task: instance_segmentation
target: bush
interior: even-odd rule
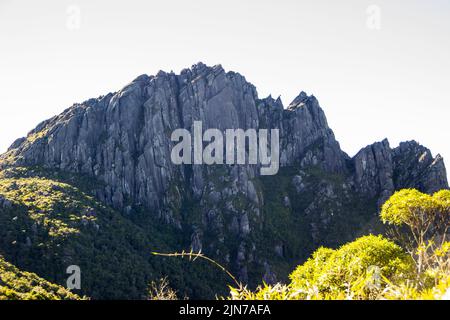
[[[442,276],[450,274],[450,243],[446,241],[447,234],[450,227],[450,190],[442,190],[432,195],[425,194],[413,189],[406,189],[397,192],[383,205],[381,213],[381,218],[383,222],[391,225],[391,234],[395,240],[403,246],[410,254],[416,263],[418,284],[422,287],[428,286],[427,281],[431,280],[436,284],[442,280]]]
[[[442,190],[432,195],[425,194],[413,189],[405,189],[397,192],[383,205],[380,216],[383,222],[392,226],[393,236],[404,245],[407,250],[412,251],[429,241],[444,243],[450,224],[450,190]]]
[[[320,248],[304,265],[300,266],[290,275],[293,290],[303,290],[307,292],[312,288],[316,298],[326,299],[339,298],[348,298],[361,299],[372,298],[383,289],[382,278],[397,282],[403,282],[413,271],[413,263],[409,256],[397,245],[381,236],[370,235],[358,239],[335,250]]]
[[[279,284],[272,286],[265,285],[259,288],[253,293],[245,289],[233,289],[231,293],[231,299],[264,299],[269,300],[280,299],[378,299],[390,282],[401,283],[405,282],[414,272],[414,264],[411,258],[396,244],[380,236],[369,235],[362,237],[335,250],[321,247],[315,252],[310,259],[300,266],[290,275],[291,283],[287,286]]]
[[[450,224],[450,190],[442,190],[432,195],[425,194],[413,189],[406,189],[395,193],[382,207],[381,220],[391,226],[390,234],[397,244],[381,236],[364,236],[335,250],[321,247],[304,264],[300,266],[290,275],[291,283],[287,285],[278,284],[274,286],[262,285],[254,292],[241,287],[240,289],[232,288],[230,299],[264,299],[268,300],[277,299],[440,299],[450,296],[450,242],[446,241]]]

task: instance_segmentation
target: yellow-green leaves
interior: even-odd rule
[[[396,225],[407,224],[411,224],[418,216],[427,214],[436,207],[437,204],[431,196],[422,193],[414,189],[405,189],[395,193],[382,207],[381,218],[383,222]]]
[[[278,284],[271,286],[265,284],[253,292],[245,288],[231,288],[231,299],[256,300],[262,299],[269,300],[317,299],[321,300],[362,299],[374,299],[381,298],[389,283],[401,284],[406,282],[413,274],[414,264],[411,258],[397,245],[381,236],[370,235],[362,237],[335,250],[323,247],[318,249],[308,261],[298,267],[290,276],[291,281],[289,285]]]
[[[319,248],[304,264],[299,266],[290,276],[291,282],[288,286],[279,284],[272,286],[265,285],[252,292],[246,289],[232,289],[233,299],[335,299],[440,299],[450,288],[450,242],[445,241],[450,225],[450,190],[442,190],[432,195],[428,195],[413,189],[406,189],[395,193],[382,207],[381,216],[382,221],[391,225],[394,237],[401,246],[381,236],[364,236],[337,249]]]
[[[450,190],[443,190],[436,192],[433,196],[433,197],[439,204],[441,210],[446,212],[447,216],[448,215],[450,214]]]
[[[413,271],[414,265],[410,257],[397,245],[381,236],[370,235],[362,237],[335,250],[320,247],[306,263],[298,267],[291,275],[292,285],[294,289],[306,291],[308,287],[315,287],[320,298],[337,298],[345,296],[355,299],[361,299],[368,298],[373,293],[371,287],[375,275],[379,280],[383,277],[397,281],[402,281]],[[381,289],[382,283],[379,283]]]
[[[77,300],[81,298],[77,295],[72,293],[63,287],[49,282],[37,276],[36,274],[28,272],[23,272],[4,260],[2,256],[0,256],[0,300],[67,300]]]
[[[425,194],[413,189],[405,189],[397,192],[382,206],[381,218],[384,223],[399,225],[405,224],[410,226],[424,220],[434,219],[439,215],[443,214],[448,216],[450,213],[450,190],[442,190],[432,195]]]
[[[35,221],[37,225],[45,229],[50,237],[59,238],[65,238],[80,233],[79,229],[83,222],[95,221],[96,217],[87,215],[84,213],[92,211],[91,205],[95,202],[93,198],[83,193],[76,188],[70,185],[49,179],[38,177],[7,178],[0,176],[0,195],[16,206],[26,208],[28,217]]]
[[[406,189],[397,192],[383,205],[381,213],[381,218],[383,222],[392,225],[390,231],[392,237],[406,249],[414,258],[418,264],[419,274],[422,273],[426,266],[429,254],[445,242],[450,226],[450,190],[442,190],[432,195],[425,194],[413,189]]]

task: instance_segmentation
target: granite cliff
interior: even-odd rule
[[[413,141],[405,142],[392,149],[387,139],[367,146],[351,158],[342,151],[316,98],[301,92],[286,108],[279,99],[259,98],[255,87],[238,73],[225,71],[220,64],[212,67],[199,63],[179,74],[160,72],[154,76],[141,75],[119,91],[74,105],[59,115],[41,123],[24,138],[18,139],[0,159],[3,172],[15,168],[38,168],[47,172],[60,172],[91,179],[92,194],[99,203],[109,207],[139,227],[155,223],[166,225],[174,232],[183,235],[173,247],[200,250],[222,261],[245,282],[256,284],[263,277],[268,283],[283,279],[294,266],[305,259],[318,245],[337,246],[365,232],[384,232],[377,219],[378,208],[396,189],[415,188],[428,193],[449,187],[442,156],[433,157],[430,150]],[[202,121],[204,129],[280,129],[280,172],[274,176],[260,176],[257,165],[176,165],[171,162],[171,133],[178,128],[191,129],[194,121]],[[12,254],[10,248],[0,247],[0,254]],[[108,293],[99,292],[97,297],[109,297]],[[0,197],[0,208],[8,199]],[[16,259],[15,264],[20,266],[20,259]]]

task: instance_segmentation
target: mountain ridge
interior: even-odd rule
[[[201,250],[219,259],[231,268],[244,283],[256,284],[262,278],[269,283],[286,276],[291,268],[308,257],[315,248],[324,245],[335,247],[366,231],[377,233],[383,232],[382,227],[374,221],[380,205],[397,189],[414,188],[429,193],[448,188],[445,165],[441,156],[433,157],[429,150],[414,141],[405,142],[392,149],[387,139],[364,147],[352,158],[341,149],[316,97],[302,91],[285,109],[280,98],[259,98],[255,86],[238,73],[224,70],[220,64],[212,67],[199,63],[177,74],[160,71],[155,76],[141,75],[117,92],[76,104],[54,117],[41,123],[24,138],[18,139],[0,159],[2,169],[17,167],[37,167],[86,176],[100,183],[93,194],[100,203],[110,206],[130,219],[139,212],[146,212],[136,224],[160,221],[179,230],[184,239],[177,245],[197,251]],[[202,121],[204,128],[231,129],[280,129],[280,172],[275,176],[259,176],[258,165],[173,165],[169,152],[173,146],[170,135],[177,128],[191,129],[194,121]]]

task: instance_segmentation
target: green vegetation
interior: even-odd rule
[[[81,290],[75,293],[88,296],[93,299],[118,299],[126,297],[130,299],[146,299],[148,295],[148,284],[169,274],[171,283],[181,296],[214,298],[216,293],[225,294],[227,281],[226,277],[212,267],[201,265],[192,265],[187,262],[153,257],[149,250],[175,251],[187,246],[185,236],[180,230],[163,223],[144,209],[136,208],[130,215],[126,216],[111,208],[104,205],[96,199],[95,193],[98,182],[89,178],[58,171],[47,171],[41,168],[24,168],[16,167],[0,171],[0,238],[0,252],[9,262],[22,269],[31,271],[55,284],[65,285],[68,275],[65,270],[71,265],[77,265],[82,269]]]
[[[381,219],[392,226],[391,231],[393,237],[404,245],[410,253],[414,253],[415,248],[421,248],[431,243],[440,242],[441,247],[446,240],[447,233],[450,226],[450,190],[442,190],[431,196],[412,189],[406,189],[395,193],[382,207]]]
[[[416,281],[420,287],[427,287],[438,284],[448,276],[450,268],[450,242],[447,241],[448,231],[450,227],[450,190],[442,190],[432,195],[425,194],[413,189],[406,189],[395,193],[382,207],[381,218],[384,222],[390,224],[391,228],[389,234],[394,239],[403,246],[413,259],[417,270]]]
[[[293,266],[305,261],[320,246],[335,248],[361,235],[359,231],[368,229],[367,225],[370,224],[373,233],[382,231],[381,222],[377,221],[371,221],[376,211],[376,200],[360,198],[356,195],[348,195],[343,186],[345,178],[340,174],[331,175],[318,167],[311,167],[301,174],[305,188],[300,192],[296,191],[292,182],[293,177],[300,174],[298,169],[294,167],[282,167],[276,176],[261,176],[258,185],[264,195],[263,221],[264,221],[262,237],[254,239],[261,251],[261,255],[269,262],[274,272],[282,277],[278,280],[288,281],[287,275],[292,271]],[[283,245],[283,258],[273,254],[273,246],[278,243]],[[318,190],[330,190],[330,196],[318,194]],[[286,205],[283,200],[288,197],[291,205]],[[257,287],[257,283],[251,283],[252,287]]]
[[[81,299],[78,295],[74,294],[62,287],[51,283],[39,277],[35,274],[21,271],[6,261],[0,255],[0,300],[77,300]]]
[[[412,271],[412,263],[410,258],[400,247],[389,241],[381,236],[373,236],[371,235],[360,238],[353,242],[346,244],[337,250],[333,250],[322,248],[315,252],[312,258],[307,261],[304,265],[300,266],[291,274],[292,286],[296,288],[308,288],[309,284],[314,284],[314,290],[317,298],[343,298],[348,297],[361,299],[368,298],[373,294],[372,290],[366,290],[365,286],[368,273],[373,273],[377,272],[379,277],[384,277],[392,281],[399,282],[406,278]]]
[[[267,300],[290,299],[439,299],[450,289],[450,243],[445,240],[450,223],[450,191],[444,190],[436,193],[432,196],[426,195],[414,190],[401,190],[392,196],[382,208],[381,220],[396,227],[391,230],[393,241],[380,236],[368,235],[346,244],[335,250],[321,247],[304,264],[299,266],[290,276],[291,283],[287,285],[279,284],[271,286],[265,284],[254,291],[243,288],[231,288],[230,299],[247,300],[262,299]],[[404,244],[404,249],[398,244]]]
[[[450,191],[446,190],[430,195],[423,194],[415,190],[402,190],[393,195],[382,208],[380,221],[369,224],[377,228],[367,231],[367,236],[356,234],[356,230],[363,230],[376,209],[373,199],[360,199],[348,193],[342,177],[325,175],[319,168],[311,168],[302,174],[303,183],[308,186],[303,193],[293,190],[292,177],[300,173],[293,168],[282,168],[279,174],[271,179],[253,179],[256,189],[264,194],[261,230],[245,237],[246,252],[251,252],[253,244],[257,249],[258,258],[269,263],[273,271],[279,275],[287,275],[294,265],[299,265],[288,277],[279,279],[289,284],[263,285],[254,290],[264,270],[254,262],[247,265],[250,281],[248,289],[242,286],[231,289],[230,299],[436,299],[441,297],[450,286],[450,244],[446,238],[449,226]],[[151,251],[180,252],[191,244],[192,229],[183,230],[163,223],[144,208],[135,207],[125,215],[97,201],[96,192],[104,187],[92,178],[39,168],[10,167],[0,171],[0,253],[5,259],[0,258],[0,299],[75,299],[85,295],[95,299],[174,299],[178,297],[207,298],[227,295],[227,284],[235,284],[223,267],[217,269],[217,264],[197,263],[175,259],[170,255],[162,257],[152,256]],[[234,254],[241,239],[225,234],[223,243],[218,243],[214,229],[204,233],[203,243],[213,244],[220,266],[229,266],[223,252]],[[202,219],[198,206],[189,199],[180,199],[174,208],[183,225],[194,222],[200,226]],[[82,289],[74,294],[62,288],[68,276],[65,271],[69,265],[79,265],[82,272]],[[248,209],[238,195],[232,205],[244,212]],[[282,258],[274,253],[274,245],[282,245]],[[209,258],[192,252],[181,256]],[[170,190],[177,196],[180,186],[172,186]],[[388,236],[371,235],[386,230]],[[225,223],[229,226],[231,217],[225,217]],[[222,175],[217,170],[217,184]],[[29,273],[20,271],[15,267],[33,272]],[[361,213],[347,215],[349,211]]]

